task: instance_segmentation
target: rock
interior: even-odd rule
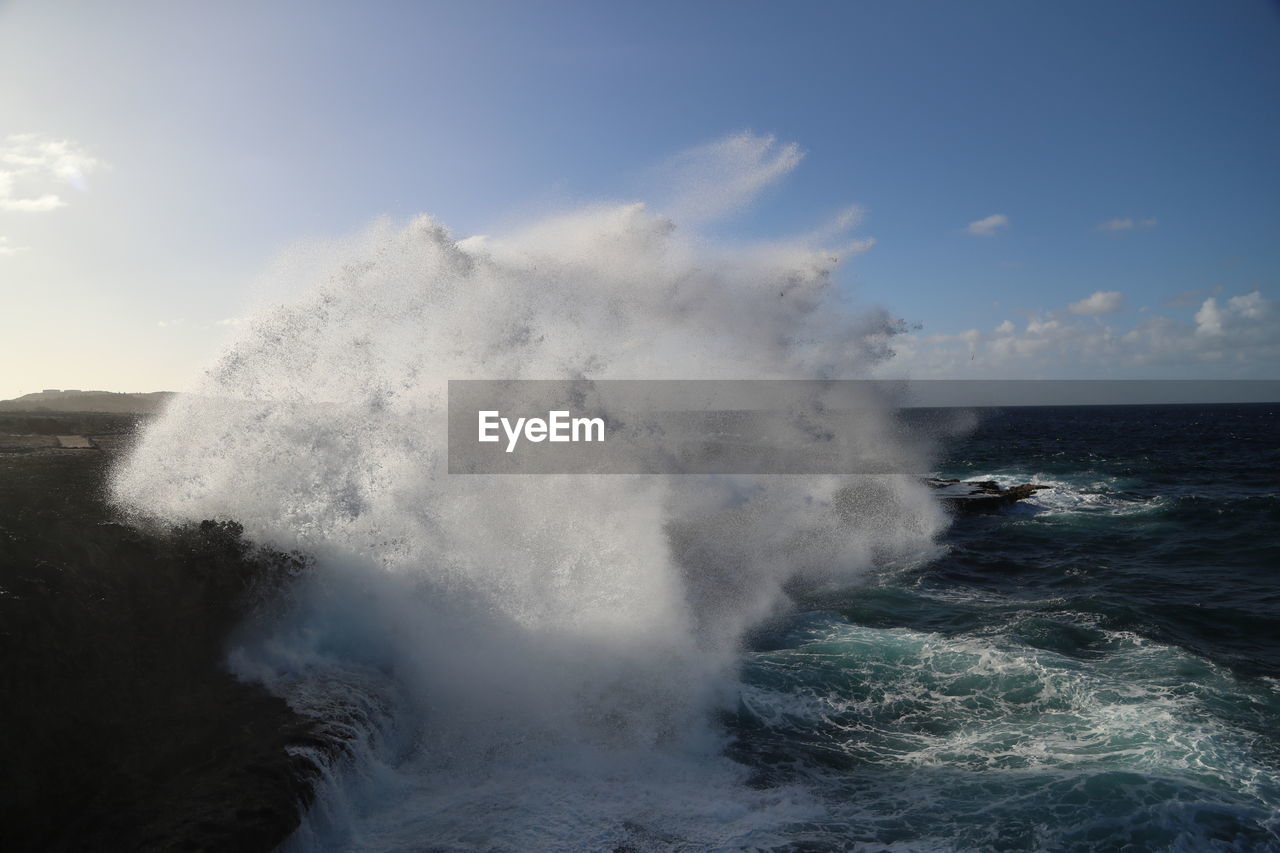
[[[962,513],[982,512],[995,510],[1032,496],[1036,491],[1050,487],[1043,485],[1029,483],[1003,488],[996,481],[964,481],[953,479],[926,478],[922,482],[934,489],[936,494],[954,511]]]
[[[229,645],[246,620],[268,610],[310,566],[302,557],[258,548],[230,521],[173,526],[139,525],[106,502],[106,488],[115,450],[58,449],[57,436],[83,436],[134,416],[45,415],[44,449],[0,454],[0,766],[0,832],[4,849],[71,853],[81,851],[236,851],[274,851],[294,832],[313,797],[319,771],[309,756],[336,750],[317,723],[256,683],[241,680],[226,668]]]

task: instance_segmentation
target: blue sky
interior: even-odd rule
[[[866,212],[858,233],[876,245],[843,268],[841,283],[860,303],[879,304],[920,327],[900,348],[900,368],[919,376],[1007,375],[1278,378],[1280,359],[1280,10],[1267,2],[941,2],[103,3],[18,0],[0,8],[0,398],[52,386],[142,390],[182,387],[213,356],[252,297],[255,280],[281,250],[299,240],[348,234],[378,217],[429,213],[463,236],[496,231],[550,211],[596,201],[663,200],[655,168],[683,150],[746,131],[798,145],[804,160],[749,210],[711,226],[717,239],[742,242],[809,231],[854,203]]]

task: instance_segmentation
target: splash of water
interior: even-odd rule
[[[788,584],[847,578],[878,561],[920,552],[941,528],[941,516],[917,484],[905,477],[713,477],[449,476],[445,466],[446,381],[467,378],[858,378],[885,353],[895,325],[884,311],[854,312],[842,302],[831,277],[836,265],[868,243],[833,251],[802,240],[722,251],[637,203],[555,216],[507,237],[456,239],[426,216],[401,227],[379,221],[359,237],[323,250],[330,268],[317,279],[284,283],[297,296],[258,312],[191,395],[180,397],[148,430],[113,479],[116,501],[136,511],[168,519],[234,518],[259,540],[316,554],[318,568],[296,591],[287,611],[248,632],[232,663],[311,714],[348,721],[356,759],[335,775],[298,844],[400,847],[404,837],[511,848],[593,846],[652,832],[712,844],[757,837],[805,809],[791,793],[756,793],[742,785],[743,770],[725,759],[708,711],[733,698],[738,647],[745,631],[785,603]],[[755,140],[757,167],[781,172],[769,140]],[[281,277],[314,276],[315,261],[281,268]],[[761,182],[735,173],[732,193]]]

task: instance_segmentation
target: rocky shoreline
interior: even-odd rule
[[[258,685],[240,682],[224,667],[229,636],[251,610],[277,594],[307,567],[304,558],[255,547],[232,522],[211,522],[154,530],[121,517],[105,500],[105,479],[118,448],[127,446],[137,418],[122,414],[0,413],[0,435],[81,436],[90,444],[1,441],[0,460],[0,679],[6,700],[0,706],[0,813],[7,850],[272,851],[293,833],[314,796],[315,766],[302,753],[335,748],[318,726]]]

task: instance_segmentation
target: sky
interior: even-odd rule
[[[1260,0],[1124,2],[575,2],[81,2],[0,2],[0,399],[50,387],[142,391],[186,388],[217,354],[251,306],[263,272],[291,245],[354,233],[382,215],[400,222],[426,212],[461,236],[496,232],[552,211],[608,200],[662,202],[658,174],[674,157],[728,139],[753,140],[787,161],[750,207],[706,227],[715,239],[746,242],[811,231],[855,204],[862,214],[856,235],[875,244],[840,269],[839,285],[858,305],[883,306],[908,325],[886,370],[920,378],[1280,378],[1280,6]]]

